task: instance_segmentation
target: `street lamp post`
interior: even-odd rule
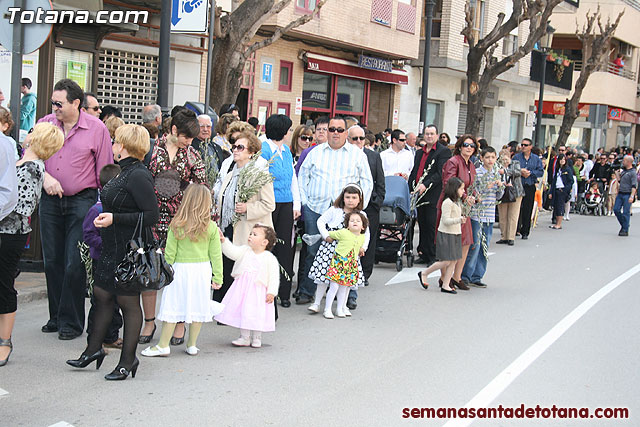
[[[419,129],[419,133],[423,133],[426,124],[428,101],[428,85],[429,77],[430,55],[430,50],[432,26],[432,20],[435,3],[433,0],[425,0],[425,15],[426,19],[423,66],[423,71],[421,93],[420,120]]]
[[[547,24],[546,34],[540,39],[541,67],[541,73],[538,104],[536,115],[535,138],[534,144],[536,147],[540,146],[541,138],[541,126],[543,106],[544,89],[546,69],[546,54],[551,48],[553,36],[555,29]]]

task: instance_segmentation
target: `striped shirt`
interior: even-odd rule
[[[300,169],[298,178],[300,195],[302,204],[308,206],[313,212],[322,213],[328,209],[346,185],[352,183],[359,184],[363,191],[364,199],[364,208],[368,205],[373,187],[373,180],[366,155],[359,148],[346,142],[340,149],[332,149],[328,142],[317,146],[314,150],[310,151]]]
[[[478,196],[480,200],[471,210],[470,218],[481,223],[495,223],[495,209],[497,202],[502,196],[505,188],[501,185],[494,185],[489,189],[485,184],[484,188],[477,188]],[[501,177],[496,168],[494,172],[490,172],[482,165],[476,170],[477,174],[475,183],[486,182],[483,176],[489,174],[491,174],[485,178],[490,182],[501,181]]]

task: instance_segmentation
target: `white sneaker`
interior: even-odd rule
[[[347,317],[351,317],[352,315],[349,309],[344,307],[343,312]]]
[[[233,341],[232,340],[232,345],[236,346],[245,347],[250,345],[251,343],[249,338],[246,338],[241,336],[237,339]]]
[[[337,309],[336,312],[336,316],[340,318],[342,318],[346,317],[345,313],[344,312],[342,309]]]
[[[253,338],[251,341],[251,347],[256,348],[260,348],[261,346],[261,339],[259,338]]]
[[[318,313],[319,311],[319,305],[315,303],[308,307],[308,310],[314,313]]]
[[[192,356],[196,356],[199,352],[199,349],[195,346],[189,346],[191,347],[187,347],[185,350],[186,353]]]
[[[142,355],[148,357],[155,357],[159,356],[164,357],[169,356],[170,352],[170,347],[163,348],[158,346],[149,346],[141,352]]]
[[[331,310],[325,310],[323,314],[323,316],[327,319],[334,319],[334,316]]]

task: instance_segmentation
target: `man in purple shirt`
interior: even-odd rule
[[[49,321],[42,328],[42,332],[58,332],[60,340],[71,340],[81,335],[84,329],[85,272],[79,255],[78,242],[83,240],[82,223],[89,209],[97,200],[97,190],[99,186],[99,172],[104,165],[113,163],[112,145],[107,128],[100,120],[80,110],[85,95],[78,84],[67,78],[56,83],[51,99],[53,113],[42,118],[38,122],[49,122],[59,127],[65,135],[64,147],[44,163],[46,171],[39,211],[41,236],[49,304]]]

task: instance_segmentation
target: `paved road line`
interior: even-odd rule
[[[49,427],[74,427],[74,426],[64,421],[60,421],[60,422],[50,425]]]
[[[7,391],[1,388],[0,389],[0,396],[6,395],[9,394]]]
[[[631,277],[640,272],[640,263],[610,282],[584,301],[516,359],[465,405],[465,408],[483,408],[489,405],[495,399],[526,369],[576,322],[602,299]],[[443,426],[448,427],[462,427],[470,425],[474,419],[451,419]]]

